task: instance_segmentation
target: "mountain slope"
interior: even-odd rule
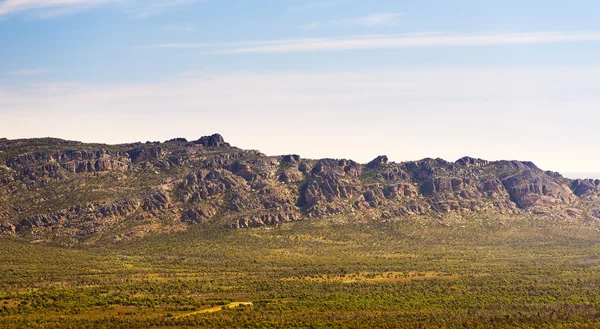
[[[505,214],[531,213],[546,218],[560,218],[592,223],[600,220],[600,180],[570,180],[557,173],[543,171],[530,162],[510,161],[488,161],[466,157],[451,163],[437,158],[393,164],[383,155],[364,165],[345,159],[301,159],[298,155],[267,156],[257,151],[239,149],[225,142],[222,136],[215,134],[190,142],[180,137],[163,143],[153,142],[113,145],[91,144],[55,139],[0,140],[0,229],[3,234],[23,234],[91,241],[101,237],[118,239],[160,231],[183,230],[196,223],[209,222],[231,228],[255,227],[335,214],[350,214],[354,217],[387,220],[417,215],[434,216],[486,212]]]

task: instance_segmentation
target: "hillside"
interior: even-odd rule
[[[164,142],[151,142],[114,145],[90,144],[51,138],[12,140],[0,139],[0,229],[4,235],[16,235],[55,239],[69,242],[86,241],[91,243],[100,239],[118,240],[142,236],[154,232],[179,231],[201,223],[211,223],[224,228],[239,228],[268,226],[310,218],[321,218],[331,215],[351,215],[356,219],[392,221],[413,216],[426,216],[444,221],[478,213],[509,215],[532,214],[543,220],[555,219],[580,222],[593,225],[600,220],[600,179],[574,180],[565,178],[558,173],[541,170],[532,162],[512,161],[488,161],[467,157],[451,162],[440,159],[428,159],[399,163],[389,162],[386,156],[379,156],[366,165],[344,159],[304,159],[297,155],[269,156],[254,150],[244,150],[231,146],[218,133],[192,141],[178,138]]]

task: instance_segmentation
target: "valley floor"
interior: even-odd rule
[[[333,218],[298,222],[270,228],[229,230],[202,224],[187,231],[149,237],[132,241],[98,243],[92,246],[65,247],[45,241],[8,238],[0,240],[0,328],[358,328],[599,328],[600,324],[600,235],[596,226],[525,218],[476,218],[445,224],[433,219],[414,219],[391,222],[353,222],[350,218]]]

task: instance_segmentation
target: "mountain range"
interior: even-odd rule
[[[600,179],[569,179],[556,172],[540,170],[534,163],[523,161],[488,161],[467,156],[453,162],[432,158],[396,163],[381,155],[364,165],[348,159],[304,159],[297,155],[268,156],[256,150],[245,150],[232,146],[218,133],[191,141],[178,137],[164,142],[133,143],[114,145],[84,143],[53,138],[9,140],[0,138],[0,234],[27,236],[35,238],[93,242],[102,239],[125,239],[153,233],[187,229],[191,225],[209,223],[228,229],[269,226],[311,218],[337,216],[356,219],[390,221],[420,216],[436,217],[442,220],[480,214],[493,214],[508,219],[515,215],[526,215],[543,220],[569,220],[592,226],[600,221]]]

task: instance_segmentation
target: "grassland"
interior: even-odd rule
[[[271,228],[228,230],[209,225],[199,225],[187,231],[117,242],[105,241],[92,246],[65,247],[48,242],[4,237],[0,245],[0,328],[222,328],[338,328],[361,327],[385,328],[598,328],[600,324],[600,234],[595,226],[522,217],[506,219],[484,217],[446,224],[434,219],[418,218],[389,222],[355,222],[351,219],[332,217],[328,219],[303,221]]]

